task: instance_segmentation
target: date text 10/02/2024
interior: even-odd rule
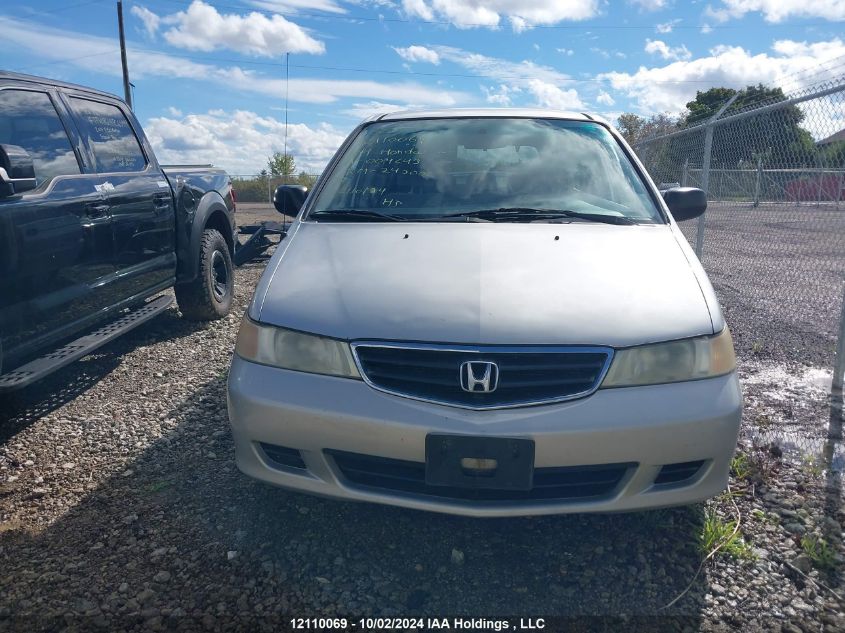
[[[541,618],[519,618],[516,622],[503,619],[467,618],[361,618],[357,619],[339,618],[308,618],[299,617],[289,619],[292,630],[336,630],[341,631],[358,629],[363,630],[470,630],[474,631],[483,630],[497,631],[516,630],[541,630],[545,628],[545,620]]]

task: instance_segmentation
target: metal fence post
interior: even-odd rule
[[[718,119],[737,98],[740,93],[736,92],[733,96],[724,103],[714,116],[709,119],[706,125],[705,132],[705,141],[702,171],[702,189],[707,195],[709,191],[710,169],[714,131]],[[697,256],[701,261],[703,254],[703,248],[706,218],[706,213],[699,217],[698,225],[696,235],[696,242],[695,251]]]
[[[707,195],[709,187],[710,167],[714,129],[713,119],[706,125],[704,152],[702,165],[701,184],[701,188]],[[696,239],[695,252],[700,261],[702,259],[706,217],[706,213],[699,217],[696,234]]]
[[[684,161],[682,172],[681,182],[681,186],[688,187],[688,178],[689,160],[688,156]]]
[[[832,379],[832,389],[834,394],[838,393],[841,394],[843,389],[843,380],[845,377],[845,290],[843,294],[841,305],[838,336],[836,354]]]
[[[755,207],[759,206],[760,201],[761,189],[763,170],[763,162],[762,157],[758,157],[758,163],[757,167],[755,187],[754,200],[753,206]]]

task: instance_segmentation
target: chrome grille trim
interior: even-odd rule
[[[556,346],[534,345],[530,346],[510,345],[499,345],[483,346],[454,344],[414,343],[369,340],[351,341],[354,362],[365,383],[373,389],[386,393],[414,400],[470,410],[483,410],[506,409],[537,406],[558,403],[587,397],[597,390],[608,372],[614,355],[614,349],[606,346],[584,346],[576,345]],[[567,395],[541,399],[532,399],[486,405],[470,404],[439,398],[426,397],[383,386],[370,377],[364,367],[358,352],[359,347],[405,350],[456,352],[477,355],[480,361],[485,354],[605,354],[605,361],[595,381],[589,389]]]

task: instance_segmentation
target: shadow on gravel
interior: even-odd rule
[[[183,320],[173,308],[113,341],[80,360],[65,367],[27,388],[7,394],[0,394],[0,443],[6,442],[31,423],[51,413],[90,389],[120,365],[121,357],[140,346],[181,338],[201,328],[204,324]]]
[[[110,477],[43,533],[6,532],[0,542],[0,629],[4,618],[13,630],[95,629],[267,630],[285,628],[291,616],[417,615],[550,617],[587,617],[585,628],[603,630],[699,630],[707,585],[702,574],[683,599],[669,610],[661,610],[688,585],[702,559],[696,542],[703,521],[701,506],[636,514],[560,516],[529,519],[479,520],[308,497],[254,483],[236,471],[225,409],[225,378],[213,380],[170,413],[180,422],[178,429],[151,446],[132,466],[132,474]],[[636,618],[608,627],[607,616]]]

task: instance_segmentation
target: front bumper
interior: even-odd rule
[[[360,381],[284,370],[251,363],[235,355],[229,376],[228,391],[229,415],[236,447],[237,464],[245,474],[275,485],[314,494],[471,516],[511,516],[596,511],[626,511],[692,503],[711,497],[724,490],[740,424],[742,397],[735,373],[717,378],[675,384],[601,390],[586,398],[563,403],[517,409],[474,411],[416,401],[379,392]],[[431,433],[531,438],[535,443],[535,468],[632,463],[626,474],[609,493],[588,499],[496,500],[452,499],[359,485],[343,475],[331,450],[419,463],[425,462],[425,437]],[[701,460],[705,463],[693,478],[676,484],[654,484],[662,465]],[[261,447],[261,443],[299,450],[305,469],[280,468]]]

